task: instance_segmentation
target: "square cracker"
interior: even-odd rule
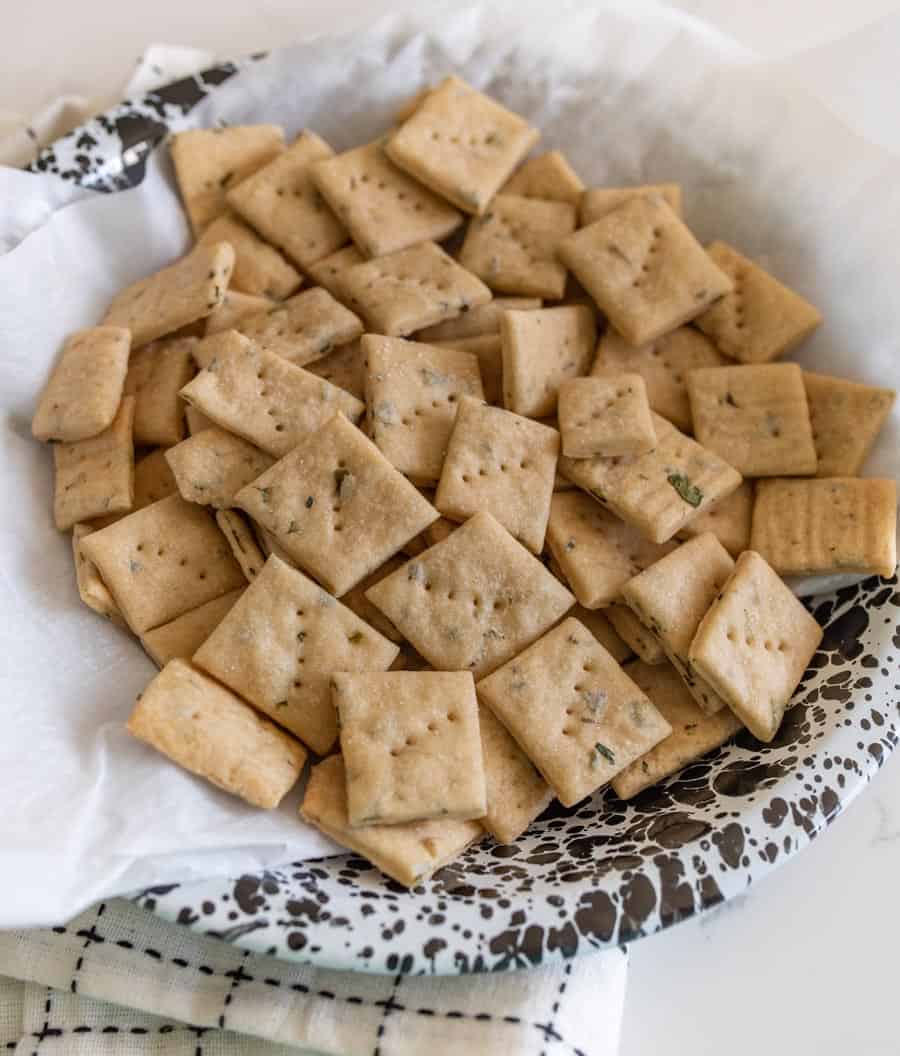
[[[221,303],[206,317],[204,333],[205,337],[235,328],[239,320],[243,317],[272,307],[273,303],[269,298],[242,293],[230,288],[226,293]]]
[[[368,257],[384,256],[425,240],[442,241],[462,223],[462,215],[442,198],[436,195],[391,162],[385,153],[381,141],[376,141],[314,164],[311,175],[319,191],[348,230],[358,248]]]
[[[77,587],[82,602],[94,611],[119,626],[126,627],[124,619],[112,596],[103,581],[95,565],[82,554],[80,544],[81,540],[95,530],[90,524],[76,523],[73,527],[72,541]]]
[[[265,559],[247,519],[238,511],[231,509],[216,510],[215,518],[217,525],[228,542],[234,557],[248,581],[253,581],[262,569]]]
[[[341,298],[362,314],[373,331],[391,336],[404,336],[428,326],[456,316],[491,299],[490,290],[475,276],[463,268],[434,242],[424,242],[389,255],[354,265],[341,272],[336,281]]]
[[[788,704],[822,638],[822,628],[761,556],[752,550],[740,554],[730,578],[700,623],[690,648],[689,663],[714,689],[755,737],[765,742],[771,741],[779,727]]]
[[[333,745],[339,731],[330,693],[330,679],[335,671],[384,670],[394,661],[399,649],[302,573],[272,555],[239,600],[194,655],[194,663],[249,701],[252,705],[295,734],[319,754],[325,754]]]
[[[181,196],[195,235],[199,235],[209,222],[226,210],[225,200],[228,190],[277,157],[284,149],[283,131],[277,125],[255,125],[189,130],[175,134],[171,140],[170,151]]]
[[[189,611],[169,622],[146,632],[141,637],[141,644],[157,666],[162,668],[171,660],[178,658],[188,661],[223,619],[243,593],[244,588],[237,588]]]
[[[586,627],[597,640],[617,662],[621,664],[633,656],[632,648],[621,638],[605,615],[604,611],[587,609],[576,603],[567,615],[576,619]]]
[[[377,569],[364,578],[350,590],[341,596],[339,600],[364,621],[389,640],[399,644],[403,643],[403,637],[390,620],[371,602],[365,596],[368,589],[397,570],[406,563],[406,556],[393,556]]]
[[[476,678],[489,673],[536,639],[572,606],[574,599],[570,592],[487,512],[479,512],[442,542],[433,546],[369,590],[367,596],[437,670],[470,670]]]
[[[634,576],[674,549],[674,543],[658,544],[647,539],[636,529],[610,513],[584,492],[577,490],[552,495],[547,535],[548,547],[581,605],[589,609],[597,609],[611,604],[620,598],[622,587]]]
[[[896,482],[888,479],[846,477],[803,480],[775,480],[758,482],[750,545],[782,576],[841,572],[892,577],[896,567]]]
[[[75,332],[68,337],[44,390],[32,421],[32,434],[37,440],[48,441],[75,442],[96,436],[111,425],[119,407],[128,366],[131,336],[127,328],[100,326]]]
[[[470,845],[483,837],[484,831],[478,822],[445,819],[352,829],[348,821],[345,765],[341,755],[333,755],[312,768],[300,812],[302,818],[319,829],[337,843],[364,857],[397,883],[407,887],[414,887],[428,879],[434,872],[454,859]]]
[[[782,363],[701,368],[691,371],[687,381],[696,438],[706,448],[720,455],[745,476],[796,476],[816,473],[817,461],[801,368],[796,363]]]
[[[234,250],[228,242],[198,245],[188,254],[169,266],[134,283],[117,294],[108,308],[102,325],[124,327],[132,331],[132,348],[137,348],[207,316],[222,303],[228,287],[234,262]]]
[[[540,136],[520,117],[455,76],[449,76],[428,94],[412,114],[388,140],[386,150],[392,160],[418,180],[467,212],[479,214],[484,212],[499,189]]]
[[[401,672],[335,673],[332,678],[332,700],[338,712],[341,749],[346,767],[348,819],[351,826],[390,824],[439,818],[476,819],[486,812],[485,782],[474,681],[470,672],[405,671]]]
[[[196,338],[177,338],[152,343],[132,353],[124,388],[124,393],[135,397],[134,428],[134,441],[136,445],[159,445],[166,446],[177,444],[185,436],[184,405],[179,392],[194,376],[196,369],[192,352]]]
[[[563,453],[572,458],[641,454],[651,451],[657,442],[644,382],[640,374],[626,374],[608,377],[597,376],[569,379],[560,384],[558,406]]]
[[[502,188],[502,194],[554,201],[563,202],[578,207],[585,186],[564,155],[559,150],[551,150],[525,161],[513,174]]]
[[[226,213],[211,222],[198,241],[202,243],[229,242],[234,249],[235,257],[230,286],[232,290],[279,300],[289,296],[303,283],[303,276],[276,249],[257,235],[255,231],[231,213]]]
[[[683,544],[629,581],[623,588],[623,599],[641,621],[659,641],[668,657],[701,709],[709,715],[721,710],[726,704],[689,666],[690,645],[700,622],[733,570],[735,562],[712,533],[705,533]]]
[[[71,443],[60,443],[53,445],[55,468],[54,516],[57,528],[65,532],[77,522],[128,511],[132,508],[134,493],[134,466],[132,434],[134,410],[134,397],[124,397],[112,424],[97,436]]]
[[[657,436],[657,446],[647,454],[635,456],[596,457],[576,460],[562,457],[559,464],[563,474],[653,541],[661,543],[669,540],[695,517],[733,492],[741,482],[741,475],[717,455],[681,433],[665,419],[654,413],[654,426]]]
[[[750,547],[752,517],[755,498],[754,482],[745,480],[737,489],[714,506],[691,521],[678,534],[678,538],[683,539],[691,538],[706,532],[711,532],[731,555],[734,559],[744,550]]]
[[[459,256],[461,265],[478,276],[492,289],[506,293],[545,298],[562,298],[566,283],[566,268],[557,258],[557,249],[561,241],[575,230],[575,208],[564,202],[547,201],[501,193],[492,202],[489,211],[471,220]]]
[[[314,163],[333,155],[332,148],[314,133],[305,130],[284,152],[228,193],[226,202],[267,241],[281,250],[302,269],[332,253],[347,241],[346,230],[328,207],[313,183],[311,172]]]
[[[337,413],[342,412],[355,421],[363,414],[364,404],[351,395],[234,332],[222,334],[223,345],[208,367],[200,372],[182,391],[182,397],[223,428],[236,433],[270,454],[281,457]]]
[[[300,293],[286,301],[271,306],[264,310],[244,316],[236,323],[235,329],[249,337],[262,348],[276,353],[299,367],[326,355],[334,348],[358,338],[364,329],[361,320],[323,288],[317,287]]]
[[[166,450],[165,456],[172,471],[179,491],[186,500],[221,509],[231,507],[238,491],[259,476],[274,464],[275,458],[240,437],[213,426]]]
[[[732,280],[733,289],[696,319],[696,325],[711,338],[725,355],[744,363],[765,363],[787,353],[795,348],[819,326],[822,317],[818,310],[798,294],[782,284],[757,264],[743,256],[725,243],[713,242],[707,248],[710,259]]]
[[[84,538],[81,543],[82,551],[97,567],[132,630],[139,635],[244,584],[244,576],[231,554],[230,548],[207,511],[182,499],[179,495],[172,495]]]
[[[520,542],[536,554],[542,552],[548,519],[559,447],[559,434],[553,429],[500,408],[490,407],[470,396],[460,400],[435,499],[437,509],[452,520],[463,521],[481,510],[487,510]]]
[[[618,332],[632,345],[642,345],[693,319],[719,298],[733,289],[732,280],[712,262],[711,258],[661,196],[635,197],[561,242],[559,255],[587,290]]]
[[[623,604],[613,604],[603,610],[613,628],[620,637],[643,662],[649,665],[658,665],[666,662],[665,653],[660,643],[638,619],[630,608]]]
[[[712,715],[705,714],[690,695],[675,669],[669,664],[651,666],[637,660],[625,668],[627,674],[648,697],[672,728],[671,734],[632,763],[612,779],[612,788],[620,799],[630,799],[645,789],[660,782],[719,747],[743,727],[740,721],[727,707]]]
[[[559,386],[565,379],[586,375],[590,367],[596,340],[595,314],[583,304],[526,311],[507,310],[501,315],[503,396],[504,405],[507,409],[529,417],[540,418],[556,413]]]
[[[127,725],[129,733],[158,750],[179,765],[255,806],[273,809],[298,780],[307,756],[303,747],[268,721],[259,716],[243,701],[180,658],[169,662],[150,683],[139,698]]]
[[[628,373],[638,373],[644,380],[651,409],[668,420],[677,428],[686,433],[692,432],[692,419],[687,387],[687,378],[690,371],[699,367],[722,366],[727,362],[707,337],[690,327],[680,327],[646,345],[636,348],[630,345],[612,329],[608,329],[600,339],[591,375],[598,377]]]
[[[501,339],[499,333],[472,337],[433,341],[438,347],[449,348],[472,354],[477,358],[485,402],[496,405],[502,401],[502,388],[503,376]]]
[[[479,717],[487,800],[487,812],[479,821],[501,844],[510,844],[523,834],[554,798],[553,792],[506,729],[486,706],[479,704]]]
[[[668,723],[610,655],[578,621],[569,617],[516,657],[477,684],[478,695],[512,735],[566,807],[583,800],[672,731]]]
[[[858,474],[869,451],[892,408],[896,395],[893,390],[862,384],[843,378],[804,372],[803,377],[817,459],[816,475],[820,477],[851,476]]]
[[[364,256],[354,244],[349,244],[339,249],[318,261],[305,267],[306,273],[316,285],[324,288],[335,297],[340,297],[339,282],[339,276],[348,268],[365,260]]]
[[[665,183],[620,187],[590,187],[584,191],[579,204],[579,227],[587,227],[623,204],[635,198],[644,198],[658,195],[664,199],[670,207],[678,216],[682,216],[682,205],[681,186],[676,183]]]
[[[459,401],[473,396],[480,401],[483,395],[478,359],[467,352],[378,335],[364,335],[361,344],[366,364],[366,401],[370,437],[388,461],[417,485],[434,485],[440,477]]]
[[[305,369],[310,373],[322,378],[338,388],[344,390],[361,401],[365,401],[365,360],[360,341],[352,341],[340,346],[324,356],[308,364]]]
[[[501,316],[503,310],[530,310],[542,307],[543,302],[540,298],[499,296],[484,304],[472,308],[455,318],[425,328],[415,333],[415,340],[443,344],[456,348],[460,340],[488,336],[499,337]],[[457,345],[449,345],[455,341]]]
[[[344,593],[377,568],[438,516],[437,511],[387,460],[375,445],[339,414],[239,493],[234,502],[274,535],[292,559],[338,596]]]

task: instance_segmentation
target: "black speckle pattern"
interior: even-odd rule
[[[463,973],[528,967],[623,943],[671,925],[740,893],[821,832],[871,778],[897,743],[900,695],[900,594],[897,581],[875,578],[810,603],[811,610],[827,631],[772,745],[762,745],[746,733],[672,779],[625,804],[607,790],[568,810],[555,802],[516,844],[502,847],[488,838],[438,873],[429,884],[408,893],[354,854],[304,862],[233,880],[141,892],[136,901],[162,915],[252,949],[322,965],[384,973]]]

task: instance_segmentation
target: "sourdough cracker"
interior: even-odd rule
[[[368,591],[367,596],[395,625],[420,654],[439,670],[470,670],[476,678],[487,674],[537,638],[570,608],[575,598],[551,575],[537,559],[519,544],[489,513],[479,512],[442,542],[431,547]]]
[[[675,543],[655,543],[645,538],[638,530],[611,514],[587,494],[579,490],[552,495],[546,544],[581,605],[588,609],[596,609],[610,605],[620,598],[623,586],[634,576],[674,549]]]
[[[259,716],[242,700],[183,660],[176,659],[169,662],[141,694],[127,724],[129,733],[158,750],[179,765],[253,805],[268,809],[274,808],[298,780],[307,755],[303,747],[272,724]]]
[[[690,371],[700,367],[722,366],[727,362],[707,337],[690,327],[680,327],[637,349],[609,328],[600,339],[591,375],[596,377],[615,376],[621,373],[637,373],[644,379],[650,408],[684,433],[692,432],[692,419],[687,387],[687,378]]]
[[[819,326],[822,317],[818,310],[798,294],[782,284],[762,268],[723,242],[713,242],[707,248],[710,259],[732,280],[733,289],[696,319],[696,325],[712,339],[724,354],[743,363],[766,363],[794,349]]]
[[[337,843],[366,858],[385,874],[399,884],[411,888],[427,880],[435,871],[459,856],[465,848],[482,838],[485,832],[478,822],[447,819],[351,829],[347,816],[346,779],[344,762],[340,755],[332,755],[312,768],[300,812],[302,818],[319,829]]]
[[[235,328],[241,318],[272,307],[274,302],[268,298],[239,292],[234,289],[229,289],[218,306],[212,310],[205,320],[204,333],[205,337]]]
[[[178,495],[172,495],[89,535],[81,541],[82,551],[96,566],[132,630],[139,635],[244,584],[244,576],[210,515],[200,507],[186,502]]]
[[[575,208],[564,202],[546,201],[506,194],[498,194],[485,214],[471,219],[459,256],[459,263],[484,281],[492,290],[527,297],[562,298],[566,282],[566,268],[557,258],[557,250],[561,241],[575,230]]]
[[[565,806],[572,806],[592,793],[670,733],[672,728],[625,672],[578,621],[570,617],[477,685],[478,695],[513,736]]]
[[[715,454],[681,433],[665,419],[654,413],[654,426],[657,436],[657,446],[646,455],[603,457],[577,460],[561,457],[559,464],[562,472],[623,520],[633,525],[651,540],[659,543],[668,541],[695,517],[729,495],[741,482],[740,474]]]
[[[189,253],[172,264],[132,284],[116,295],[106,312],[102,325],[128,328],[132,335],[132,347],[137,348],[207,316],[222,303],[230,281],[234,260],[234,250],[228,242],[198,245]]]
[[[680,184],[675,183],[664,183],[619,187],[591,187],[586,189],[581,197],[579,205],[579,227],[589,226],[623,204],[635,198],[661,197],[678,216],[682,216],[682,197]]]
[[[247,225],[233,214],[225,213],[212,221],[197,241],[204,244],[227,242],[232,246],[235,256],[230,285],[232,290],[269,299],[281,300],[295,292],[303,282],[303,277],[276,249],[261,238]]]
[[[891,411],[896,395],[893,390],[857,383],[844,378],[834,377],[803,371],[803,379],[817,459],[816,476],[823,477],[853,476],[858,474],[872,445]]]
[[[754,482],[750,481],[743,481],[736,490],[709,509],[688,523],[678,534],[678,539],[687,539],[711,531],[734,559],[744,550],[750,548],[751,525],[755,498]]]
[[[283,129],[274,125],[261,124],[186,130],[173,135],[170,144],[170,152],[181,197],[195,235],[199,236],[207,224],[226,210],[226,193],[233,187],[278,156],[284,149]]]
[[[397,252],[351,266],[340,273],[335,280],[341,298],[364,317],[370,330],[390,336],[406,336],[425,327],[453,318],[475,306],[487,303],[491,298],[490,290],[475,276],[463,268],[434,242],[424,242]]]
[[[707,714],[713,714],[724,707],[725,703],[707,683],[690,668],[689,657],[691,642],[702,619],[733,571],[734,561],[712,533],[705,533],[683,544],[626,583],[622,592],[623,600],[656,638],[699,706]]]
[[[108,428],[96,436],[72,443],[60,443],[53,445],[55,472],[54,517],[58,529],[65,532],[76,523],[128,511],[133,506],[134,490],[134,461],[132,436],[134,412],[134,397],[127,396],[122,399],[114,420]]]
[[[422,183],[467,212],[481,214],[520,161],[539,138],[539,132],[531,127],[520,117],[455,76],[450,76],[429,92],[409,117],[390,137],[385,148],[392,161]]]
[[[239,587],[190,610],[162,625],[144,632],[140,639],[143,648],[158,667],[163,668],[172,659],[181,659],[187,662],[210,635],[241,596],[245,587]]]
[[[619,799],[629,800],[647,788],[659,783],[722,745],[743,727],[740,721],[727,707],[712,715],[705,714],[690,695],[675,669],[669,664],[650,666],[638,660],[624,670],[647,696],[673,729],[669,735],[614,777],[610,783]]]
[[[325,203],[312,181],[311,169],[315,162],[333,156],[333,150],[312,131],[304,130],[284,152],[229,192],[226,199],[229,206],[257,231],[267,241],[282,251],[302,269],[337,251],[347,240],[346,230]]]
[[[543,307],[543,301],[539,298],[525,297],[499,296],[484,304],[473,307],[464,313],[446,321],[425,328],[415,333],[415,339],[422,342],[444,344],[450,347],[467,347],[458,343],[462,340],[490,336],[499,337],[501,315],[504,310],[529,310]]]
[[[338,735],[337,720],[330,694],[330,679],[335,671],[386,670],[399,650],[301,572],[270,555],[261,572],[194,655],[193,662],[291,732],[319,754],[328,753]]]
[[[348,821],[351,827],[402,823],[444,818],[467,820],[483,817],[487,808],[477,704],[473,678],[470,672],[398,672],[334,673],[332,680],[332,699],[339,716],[341,750],[346,768]]]
[[[127,626],[115,601],[103,581],[96,567],[81,551],[80,541],[95,530],[90,524],[75,523],[73,527],[72,539],[73,555],[78,593],[83,603],[95,612],[119,626],[126,628]]]
[[[605,608],[603,612],[618,635],[643,662],[649,665],[658,665],[666,662],[665,652],[659,642],[626,605],[616,603]]]
[[[390,463],[417,485],[434,485],[439,479],[460,401],[473,397],[480,402],[483,395],[478,360],[469,353],[396,338],[367,334],[360,343],[366,364],[366,404],[372,440]]]
[[[435,498],[436,509],[453,521],[464,521],[480,511],[488,511],[520,542],[537,555],[543,548],[559,448],[559,435],[555,430],[505,410],[488,406],[472,396],[460,398]]]
[[[261,311],[243,316],[236,324],[235,329],[251,339],[261,348],[274,352],[298,366],[303,366],[326,355],[335,348],[354,340],[362,334],[363,327],[360,319],[323,288],[315,287]]]
[[[341,415],[337,415],[312,436],[237,494],[234,502],[274,535],[294,561],[339,596],[377,568],[438,516],[431,504],[388,462],[375,445]]]
[[[746,477],[795,476],[816,473],[817,460],[801,369],[795,362],[702,368],[692,371],[687,380],[695,435],[700,444],[724,458]]]
[[[179,491],[186,500],[219,509],[232,507],[236,493],[259,476],[274,464],[275,458],[240,437],[213,426],[166,450],[165,457],[171,469]]]
[[[656,446],[656,436],[644,383],[641,375],[624,373],[613,377],[583,377],[568,379],[559,386],[558,409],[563,454],[572,458],[587,458],[597,455],[635,455],[647,453]]]
[[[232,509],[220,509],[215,512],[216,523],[229,544],[232,553],[247,580],[252,582],[262,569],[265,559],[249,524],[242,514]]]
[[[564,155],[559,150],[551,150],[527,160],[517,169],[501,189],[501,194],[561,202],[578,207],[585,186]]]
[[[588,374],[596,338],[594,312],[583,306],[564,306],[528,311],[504,311],[501,318],[503,400],[506,409],[528,417],[540,418],[556,413],[559,386],[564,380]]]
[[[195,373],[193,350],[196,338],[176,338],[151,343],[132,353],[124,386],[124,395],[133,395],[135,400],[134,421],[134,445],[159,445],[166,446],[177,444],[185,436],[184,404],[179,395],[181,388],[189,382]]]
[[[112,424],[121,401],[128,365],[131,336],[128,330],[122,327],[101,326],[77,331],[69,336],[41,396],[32,421],[32,435],[39,440],[71,443],[97,436]]]
[[[342,412],[355,421],[363,414],[364,404],[352,396],[236,333],[230,332],[219,336],[228,341],[211,362],[181,392],[182,397],[226,430],[236,433],[270,454],[280,458],[337,413]]]
[[[839,572],[891,577],[897,568],[896,521],[897,502],[896,481],[889,479],[847,477],[760,481],[754,506],[750,545],[782,576],[805,575]]]
[[[581,229],[561,242],[558,253],[620,334],[632,345],[642,345],[695,318],[711,304],[734,288],[731,279],[713,263],[698,242],[661,196],[634,197],[590,225]]]
[[[357,247],[368,257],[382,256],[426,240],[440,241],[449,236],[462,222],[462,214],[394,164],[385,153],[382,142],[376,141],[314,164],[311,175],[319,191],[345,226]]]
[[[822,638],[822,628],[761,556],[750,549],[739,556],[731,576],[699,625],[690,648],[689,663],[713,688],[756,738],[770,742],[777,732],[788,704]]]

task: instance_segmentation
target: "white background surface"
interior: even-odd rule
[[[900,761],[895,757],[858,802],[813,846],[743,898],[633,947],[622,1056],[664,1053],[673,1056],[788,1054],[875,1056],[900,1053],[900,1022],[896,994],[900,918],[895,910],[900,869]],[[191,44],[228,55],[283,45],[308,34],[346,28],[404,4],[375,0],[244,0],[241,4],[210,0],[83,1],[65,5],[56,0],[32,0],[17,8],[0,39],[0,113],[29,113],[61,93],[75,93],[108,101],[125,80],[142,49],[153,41]],[[888,0],[691,0],[680,5],[726,30],[823,97],[857,130],[900,153],[900,108],[897,104],[896,68],[900,53],[900,1]],[[810,180],[829,178],[826,172],[810,172]]]

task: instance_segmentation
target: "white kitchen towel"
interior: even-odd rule
[[[0,981],[0,1046],[21,1056],[64,1054],[182,1054],[196,1056],[313,1052],[349,1056],[591,1056],[613,1056],[617,1051],[627,972],[627,954],[618,949],[531,971],[443,977],[370,975],[296,965],[252,953],[166,922],[119,898],[93,907],[63,927],[0,933],[0,970],[10,978]]]

